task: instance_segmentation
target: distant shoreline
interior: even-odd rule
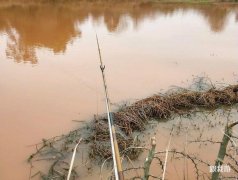
[[[93,4],[106,4],[104,3],[111,4],[109,3],[115,4],[119,3],[138,4],[154,4],[152,5],[161,4],[209,4],[216,5],[227,4],[231,5],[233,4],[237,5],[238,4],[238,0],[219,1],[215,0],[130,0],[114,0],[110,1],[104,0],[38,0],[40,1],[32,0],[0,0],[0,7],[4,7],[21,6],[41,5],[53,5],[51,4],[58,5],[62,5],[73,4],[78,5],[86,3]]]

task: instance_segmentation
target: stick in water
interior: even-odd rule
[[[162,179],[163,180],[165,179],[165,176],[167,164],[168,155],[169,153],[170,145],[173,133],[174,128],[172,126],[172,129],[170,133],[170,136],[168,144],[166,150],[166,154],[165,158],[164,167]]]
[[[76,145],[74,149],[74,150],[71,160],[70,167],[68,173],[67,180],[70,180],[71,173],[73,166],[74,162],[77,149],[77,148],[80,143],[82,139],[83,138],[81,138]]]

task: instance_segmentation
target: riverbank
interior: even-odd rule
[[[86,3],[93,4],[113,4],[122,3],[138,5],[138,4],[145,5],[145,4],[150,5],[156,6],[156,4],[160,5],[161,4],[217,4],[221,5],[228,4],[237,4],[238,2],[238,0],[226,0],[222,1],[214,0],[138,0],[140,1],[132,0],[133,1],[123,0],[120,1],[116,0],[109,1],[101,0],[95,0],[91,1],[87,0],[41,0],[38,1],[34,0],[1,0],[0,3],[0,7],[19,6],[23,6],[42,5],[52,4],[57,5],[62,5],[73,4],[78,5]]]

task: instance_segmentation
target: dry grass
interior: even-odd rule
[[[133,104],[124,108],[119,111],[114,113],[114,121],[116,125],[118,131],[117,136],[120,150],[124,150],[133,144],[132,134],[136,131],[141,131],[145,130],[145,126],[151,118],[156,118],[158,121],[171,118],[172,115],[181,114],[185,114],[189,113],[193,110],[199,108],[213,109],[223,105],[229,106],[234,104],[238,102],[238,95],[237,93],[238,85],[233,85],[220,89],[212,88],[204,92],[200,92],[188,90],[177,91],[175,92],[162,95],[155,95],[136,102]],[[111,156],[110,146],[111,145],[103,142],[109,142],[109,138],[107,120],[106,118],[95,119],[92,123],[92,134],[90,138],[92,145],[91,157],[94,157],[94,155],[98,155],[104,158]]]

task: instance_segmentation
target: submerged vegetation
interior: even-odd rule
[[[117,134],[117,136],[120,152],[131,160],[138,158],[144,148],[141,148],[141,141],[136,134],[136,132],[143,132],[146,128],[148,124],[152,119],[156,119],[158,122],[171,119],[174,116],[183,115],[187,115],[198,110],[213,110],[225,106],[231,106],[238,103],[238,85],[232,85],[225,87],[218,88],[211,84],[204,84],[204,81],[208,82],[208,80],[204,78],[199,78],[196,84],[196,90],[180,88],[177,87],[165,93],[161,93],[138,101],[130,105],[126,105],[122,107],[116,112],[113,113]],[[56,179],[65,179],[69,165],[69,159],[73,149],[78,140],[82,138],[83,140],[81,146],[88,149],[87,157],[88,157],[93,161],[101,162],[106,159],[107,160],[111,158],[111,152],[107,120],[105,116],[95,116],[94,120],[82,128],[73,131],[66,135],[59,136],[46,140],[45,139],[40,143],[35,145],[36,147],[36,152],[30,156],[28,160],[32,167],[35,162],[38,161],[46,160],[51,162],[48,173],[38,172],[34,174],[30,173],[30,178],[40,174],[43,179],[50,179],[54,177],[59,177]],[[154,152],[154,148],[149,154],[154,156],[150,158],[150,162],[144,162],[148,169],[155,155],[164,155],[169,152],[190,159],[195,166],[197,177],[199,177],[199,171],[197,163],[202,163],[208,166],[209,164],[195,157],[180,151],[172,150],[167,149],[167,152]],[[77,178],[77,173],[75,169],[72,170],[72,179]],[[162,169],[164,169],[164,165],[161,159],[157,156],[156,159],[160,162]],[[149,177],[149,170],[143,167],[147,178]],[[226,138],[226,145],[222,145],[223,149],[226,147],[230,137]],[[223,152],[223,158],[227,154]],[[231,127],[228,132],[231,133]],[[155,144],[151,147],[155,148]]]

